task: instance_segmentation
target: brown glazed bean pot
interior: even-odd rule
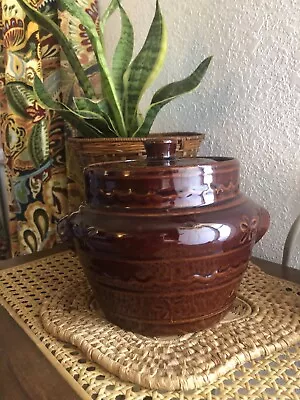
[[[246,270],[253,246],[267,231],[269,224],[269,213],[239,191],[239,164],[237,160],[228,158],[186,158],[175,160],[174,155],[176,144],[170,139],[149,139],[145,144],[148,160],[103,163],[91,165],[85,169],[86,202],[78,211],[63,219],[59,224],[58,230],[63,239],[75,238],[77,252],[95,296],[108,320],[125,329],[151,336],[180,334],[205,329],[217,323],[229,310],[236,296],[243,274]]]

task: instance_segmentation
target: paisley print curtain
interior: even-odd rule
[[[0,129],[5,157],[7,197],[9,208],[9,228],[11,255],[25,254],[52,247],[58,240],[56,232],[56,222],[68,212],[65,143],[69,133],[62,119],[55,114],[44,110],[35,99],[32,87],[34,73],[38,74],[54,97],[57,99],[66,98],[71,100],[77,90],[74,77],[58,46],[53,37],[27,18],[16,0],[0,0]],[[31,0],[31,3],[43,13],[48,14],[53,20],[60,21],[61,27],[72,41],[82,64],[86,66],[88,73],[98,77],[91,47],[83,27],[74,19],[68,19],[66,14],[59,15],[55,1],[41,0]],[[96,22],[98,18],[98,7],[95,0],[77,0]]]
[[[4,177],[3,152],[1,146],[1,136],[0,138],[0,260],[7,258],[9,248],[9,244],[7,228],[6,217],[6,206],[4,203],[6,199],[6,197],[4,197],[6,191],[5,187],[1,186],[4,185]]]

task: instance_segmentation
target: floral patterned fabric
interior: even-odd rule
[[[74,77],[57,44],[52,36],[39,28],[36,24],[29,20],[16,0],[0,0],[0,130],[6,162],[6,183],[9,208],[9,232],[12,255],[24,254],[52,247],[58,240],[56,230],[57,221],[68,212],[65,152],[65,138],[68,134],[63,120],[57,115],[44,110],[35,99],[32,88],[34,72],[43,80],[49,92],[57,99],[64,98],[70,100],[78,90],[74,84]],[[62,29],[72,41],[78,56],[89,74],[97,80],[98,76],[89,40],[83,28],[74,18],[70,19],[64,14],[58,15],[56,2],[44,0],[31,0],[31,4],[56,21],[60,20]],[[77,0],[85,11],[96,21],[98,17],[98,7],[96,2],[91,0]]]
[[[1,146],[0,149],[0,260],[6,259],[8,254],[9,248],[9,244],[5,212],[6,210],[4,203],[5,198],[4,197],[6,190],[2,185],[4,173],[3,158],[3,152]],[[1,144],[1,136],[0,138],[0,146]]]

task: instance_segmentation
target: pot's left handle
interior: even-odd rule
[[[77,210],[71,214],[64,217],[58,222],[57,226],[57,230],[58,234],[63,242],[72,242],[73,239],[75,235],[73,230],[74,220],[78,214]]]

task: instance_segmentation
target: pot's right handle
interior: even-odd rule
[[[270,216],[268,212],[265,208],[262,207],[261,209],[259,221],[259,224],[256,236],[255,243],[257,243],[265,234],[268,230],[270,223]]]

